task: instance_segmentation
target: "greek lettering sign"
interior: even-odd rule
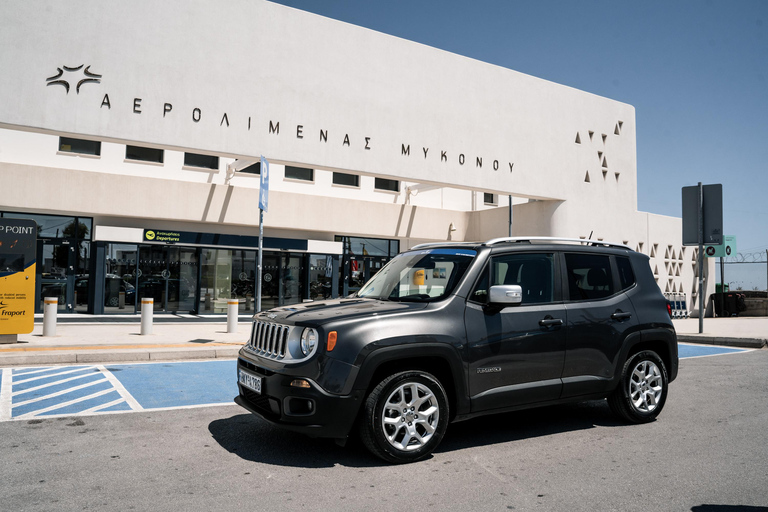
[[[0,223],[0,334],[26,334],[32,332],[34,325],[34,307],[35,289],[37,225],[35,221],[27,219],[17,219],[1,218]]]
[[[145,228],[143,237],[144,241],[153,242],[176,243],[180,242],[181,238],[181,233],[179,232],[168,231],[158,230],[146,230]]]

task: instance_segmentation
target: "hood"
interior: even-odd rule
[[[321,325],[330,321],[348,320],[358,317],[415,311],[425,309],[428,304],[423,302],[402,302],[384,301],[375,299],[351,298],[305,303],[276,308],[257,314],[256,319],[270,322],[290,324],[301,324],[308,323],[316,325]]]

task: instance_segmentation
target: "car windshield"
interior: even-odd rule
[[[443,299],[453,291],[476,255],[476,251],[464,249],[443,249],[421,250],[401,253],[392,260],[359,290],[357,297],[396,301],[432,302]]]

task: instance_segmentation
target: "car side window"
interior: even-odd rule
[[[610,263],[610,257],[606,255],[573,253],[566,253],[565,256],[568,279],[569,297],[570,301],[584,301],[600,299],[611,296],[615,293]]]
[[[616,257],[616,262],[622,290],[626,290],[635,284],[635,277],[629,257]]]
[[[471,296],[472,301],[487,303],[489,286],[500,285],[521,285],[523,296],[522,304],[548,303],[553,301],[554,279],[553,265],[554,258],[552,254],[533,254],[526,253],[502,255],[494,257],[484,272]]]

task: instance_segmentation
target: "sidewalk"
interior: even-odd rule
[[[758,349],[768,347],[768,317],[732,317],[730,318],[704,318],[704,324],[703,334],[699,334],[699,318],[693,318],[673,320],[678,337],[678,341],[683,342],[729,346]]]
[[[140,316],[98,317],[83,315],[60,316],[55,337],[42,337],[42,316],[36,316],[34,332],[20,335],[18,344],[0,344],[0,367],[63,364],[150,361],[219,358],[234,358],[249,336],[250,317],[240,316],[237,333],[226,333],[226,318],[219,316],[200,317],[165,315],[155,315],[152,335],[140,335]],[[680,342],[730,346],[759,349],[768,346],[768,318],[747,317],[743,318],[704,318],[704,334],[698,334],[698,318],[673,320]]]
[[[0,367],[60,364],[149,361],[222,358],[235,358],[240,348],[245,344],[250,332],[250,316],[239,316],[237,333],[227,333],[226,317],[182,317],[170,315],[155,315],[151,335],[140,335],[140,315],[118,317],[96,317],[84,315],[59,316],[55,337],[42,337],[43,322],[42,315],[36,315],[33,333],[18,335],[19,343],[0,344]]]

